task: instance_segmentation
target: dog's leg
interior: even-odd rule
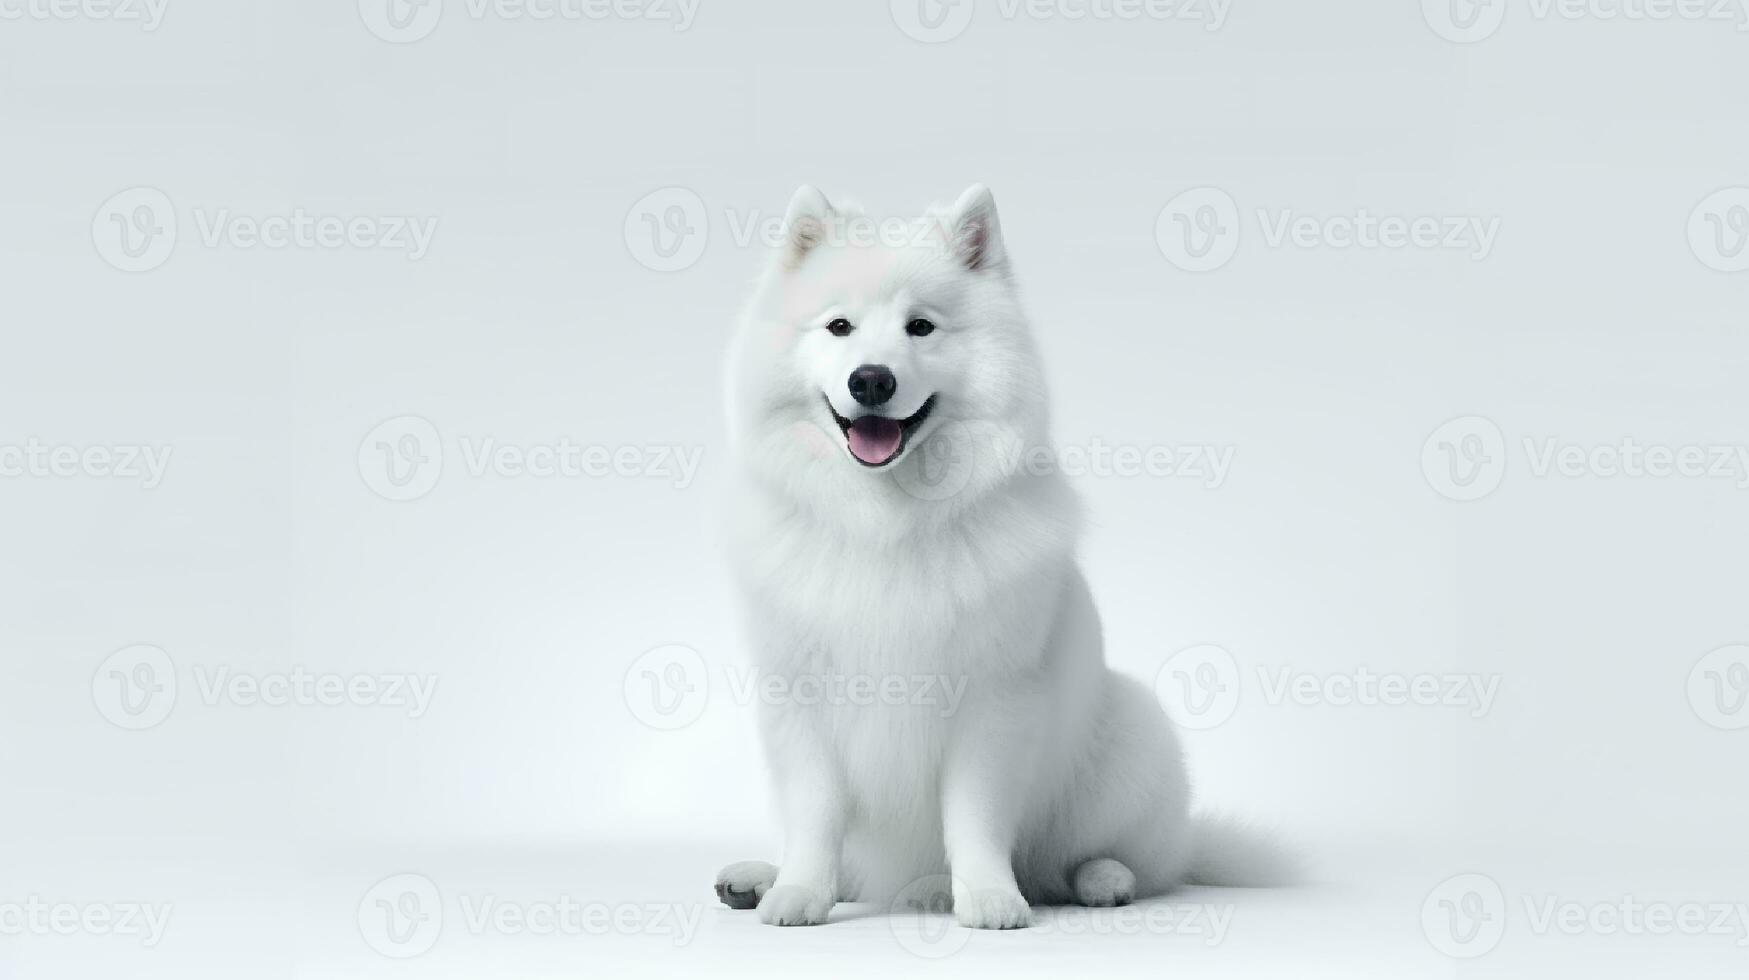
[[[786,838],[782,865],[757,907],[761,921],[774,926],[824,924],[835,901],[846,812],[845,796],[830,760],[823,750],[824,741],[792,732],[769,747],[776,767]]]
[[[1103,858],[1084,862],[1075,872],[1073,886],[1077,903],[1089,907],[1106,907],[1128,905],[1133,901],[1136,888],[1136,878],[1129,868],[1115,859]]]
[[[1013,867],[1013,855],[1025,786],[1030,740],[1021,704],[1003,704],[1005,692],[995,691],[995,696],[964,704],[951,736],[942,776],[943,838],[951,872],[955,917],[960,924],[970,928],[1008,929],[1030,926],[1031,912],[1017,885]]]
[[[723,903],[733,909],[747,910],[755,908],[762,897],[767,893],[777,874],[777,868],[764,861],[743,861],[728,866],[718,873],[715,885],[716,894]]]

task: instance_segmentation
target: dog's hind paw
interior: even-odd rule
[[[1081,905],[1091,907],[1107,907],[1128,905],[1133,901],[1136,887],[1136,877],[1124,864],[1114,859],[1102,858],[1085,862],[1076,871],[1074,877],[1074,889],[1076,900]]]
[[[755,908],[769,889],[777,875],[777,867],[762,861],[744,861],[729,865],[719,872],[715,885],[716,894],[723,903],[733,909],[747,910]]]

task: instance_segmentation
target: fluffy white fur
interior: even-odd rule
[[[1010,928],[1030,923],[1029,904],[1117,904],[1163,892],[1192,877],[1254,885],[1275,876],[1274,852],[1242,833],[1190,820],[1190,790],[1176,736],[1148,688],[1106,669],[1096,607],[1074,558],[1082,521],[1076,499],[1061,477],[1014,465],[1020,449],[1047,446],[1048,413],[1041,362],[1017,294],[994,200],[976,185],[949,208],[932,210],[905,236],[869,233],[880,227],[808,187],[798,191],[786,217],[785,237],[745,311],[731,354],[729,405],[738,470],[731,539],[760,672],[785,680],[844,677],[964,679],[963,700],[949,713],[940,701],[874,704],[783,696],[761,702],[761,729],[786,831],[782,864],[743,863],[726,868],[717,883],[723,900],[779,925],[824,923],[835,901],[951,901],[958,921],[969,927]],[[846,377],[863,363],[888,365],[899,383],[883,414],[909,418],[934,394],[937,402],[895,460],[873,469],[851,457],[838,421],[868,412],[847,393]],[[922,316],[937,326],[928,336],[911,336],[905,325]],[[837,317],[855,324],[847,337],[825,329]]]

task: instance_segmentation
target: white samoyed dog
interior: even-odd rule
[[[722,900],[776,925],[823,924],[838,900],[952,908],[959,923],[974,928],[1026,927],[1032,904],[1120,905],[1183,883],[1264,884],[1286,871],[1273,845],[1234,826],[1190,818],[1190,789],[1175,732],[1148,688],[1105,667],[1099,617],[1074,555],[1082,523],[1076,497],[1054,469],[1023,465],[1033,450],[1049,446],[1045,379],[990,191],[974,185],[948,209],[932,209],[919,221],[879,223],[804,186],[787,209],[780,243],[741,320],[730,354],[729,406],[737,470],[730,538],[761,682],[760,724],[786,836],[780,865],[746,861],[723,869],[716,886]]]

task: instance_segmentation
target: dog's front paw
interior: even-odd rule
[[[1032,926],[1032,914],[1026,901],[1017,890],[1010,888],[956,889],[954,900],[954,913],[959,924],[968,928],[981,929],[1017,929]]]
[[[832,889],[790,884],[778,884],[772,886],[758,903],[758,913],[762,922],[771,925],[786,926],[815,925],[825,923],[833,906]]]

